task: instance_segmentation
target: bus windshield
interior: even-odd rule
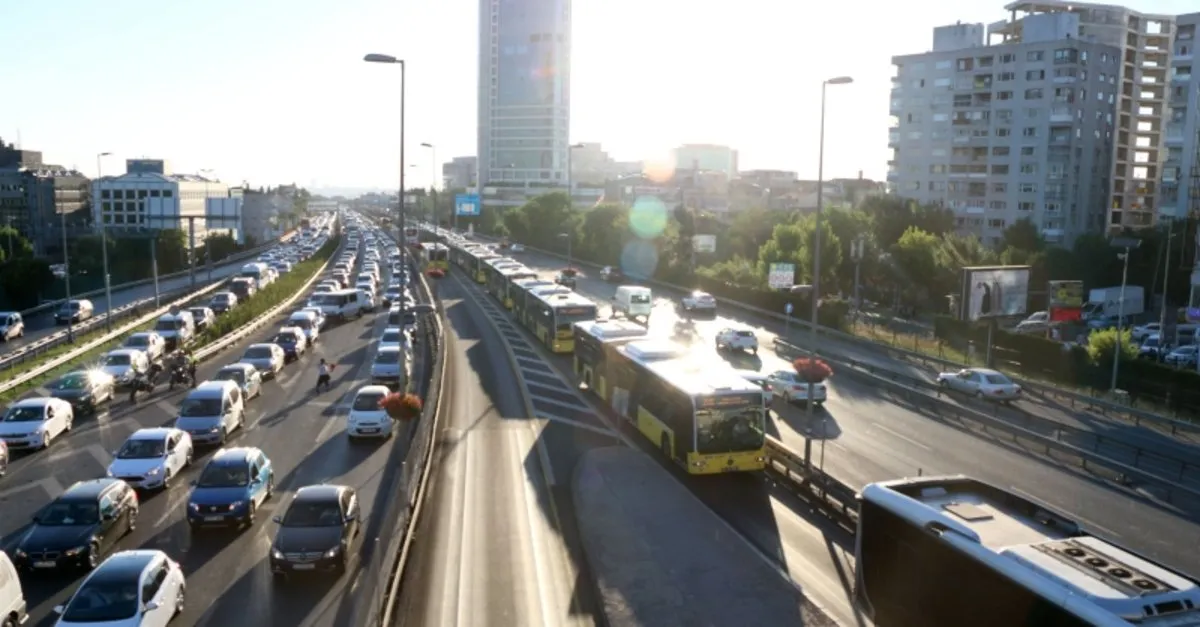
[[[597,311],[595,306],[572,306],[554,309],[556,330],[561,331],[572,331],[574,322],[590,321],[596,319]]]
[[[748,399],[734,407],[709,408],[696,410],[697,452],[701,454],[714,454],[757,450],[763,447],[765,442],[765,418],[760,394],[758,399]]]

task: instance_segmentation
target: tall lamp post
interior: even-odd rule
[[[110,273],[107,250],[107,232],[102,200],[102,193],[101,189],[103,184],[102,165],[102,157],[111,156],[112,152],[101,152],[96,155],[97,168],[96,201],[98,208],[100,233],[102,238],[101,244],[106,304],[106,315],[105,319],[106,331],[111,332],[112,328],[112,319],[111,314],[113,310]]]
[[[212,269],[211,248],[209,240],[210,235],[208,201],[210,193],[209,185],[214,169],[200,169],[199,171],[204,178],[204,205],[205,225],[206,231],[204,240],[204,244],[208,277],[208,281],[212,282]],[[156,283],[156,306],[157,304],[158,289]],[[196,260],[192,260],[193,266]]]
[[[390,55],[372,53],[364,56],[364,61],[370,63],[397,64],[400,68],[400,101],[399,105],[400,123],[400,130],[399,134],[400,148],[399,162],[400,166],[398,209],[398,214],[400,241],[403,248],[407,248],[405,237],[406,224],[405,189],[405,98],[406,68],[405,61]],[[402,298],[400,305],[402,312],[405,306]],[[402,280],[407,283],[407,272]]]
[[[574,205],[572,165],[573,161],[573,150],[585,147],[583,143],[577,143],[568,145],[567,153],[566,182],[568,201],[568,208],[573,209]]]
[[[570,234],[566,232],[561,232],[556,236],[566,240],[567,260],[567,267],[568,269],[572,268],[572,238]]]
[[[1123,266],[1121,290],[1118,302],[1118,310],[1116,330],[1113,353],[1113,360],[1110,391],[1115,397],[1118,391],[1117,387],[1118,383],[1119,363],[1122,345],[1122,328],[1125,316],[1125,298],[1128,270],[1131,251],[1139,247],[1141,241],[1134,238],[1114,238],[1111,242],[1113,246],[1124,249],[1123,253],[1118,253],[1118,259],[1123,260]]]
[[[853,79],[848,76],[841,76],[823,80],[821,87],[821,103],[818,170],[813,253],[813,268],[811,302],[811,323],[810,327],[811,339],[810,349],[815,357],[818,344],[821,260],[821,226],[823,195],[823,167],[825,130],[826,90],[829,85],[842,85],[852,83]],[[814,384],[810,382],[807,389],[806,408],[810,416],[814,410],[813,398]]]
[[[432,144],[424,141],[421,146],[430,150],[431,156],[431,221],[434,227],[435,235],[440,227],[438,222],[437,203],[437,180],[438,182],[437,170],[436,147]]]
[[[72,296],[71,292],[69,250],[68,246],[66,212],[59,211],[60,223],[61,239],[63,250],[63,258],[65,289],[65,296],[68,302],[70,301]],[[73,322],[71,318],[67,319],[67,339],[69,343],[74,343],[73,326]]]

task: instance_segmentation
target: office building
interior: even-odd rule
[[[1168,87],[1175,16],[1142,13],[1120,6],[1047,0],[1013,2],[1005,7],[1012,19],[989,26],[989,33],[1013,44],[1040,35],[1050,17],[1060,27],[1070,22],[1073,38],[1118,48],[1119,71],[1109,77],[1115,86],[1116,108],[1115,139],[1109,173],[1108,213],[1106,224],[1109,232],[1119,232],[1126,228],[1139,229],[1155,225],[1160,215],[1173,216],[1174,206],[1164,205],[1161,183],[1167,156],[1164,131],[1168,121]],[[1040,18],[1035,22],[1028,21],[1032,17]]]
[[[890,106],[893,122],[888,141],[893,151],[888,176],[890,190],[922,203],[943,205],[954,211],[960,231],[975,234],[988,244],[998,242],[1005,227],[1029,218],[1049,242],[1068,244],[1082,232],[1104,228],[1108,204],[1118,86],[1122,56],[1118,47],[1079,38],[1080,20],[1075,13],[1025,16],[1021,37],[987,46],[983,24],[956,24],[935,29],[931,52],[893,57],[896,68]]]
[[[569,153],[571,14],[571,0],[479,0],[478,181],[485,206],[519,206],[526,198],[565,187],[568,181]]]
[[[62,253],[63,228],[69,238],[90,232],[89,180],[79,172],[59,165],[43,163],[42,152],[21,149],[0,140],[0,226],[10,226],[31,242],[35,256],[59,257]]]
[[[246,235],[256,243],[269,241],[278,238],[291,226],[288,218],[293,210],[295,186],[281,186],[273,188],[246,189],[243,193],[242,222]]]
[[[730,147],[718,145],[704,144],[688,144],[675,148],[672,152],[672,159],[677,170],[692,170],[722,172],[729,180],[738,175],[738,152]]]
[[[450,162],[442,163],[442,181],[443,189],[450,190],[458,189],[475,190],[478,183],[478,159],[474,156],[454,157]]]
[[[231,198],[230,188],[220,181],[198,175],[173,173],[166,161],[137,159],[127,161],[127,173],[116,176],[107,176],[92,182],[92,202],[93,224],[101,225],[114,236],[149,236],[155,231],[167,229],[181,229],[200,245],[209,232],[230,233],[242,228],[240,221],[240,198]]]

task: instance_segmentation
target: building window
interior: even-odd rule
[[[1018,202],[1018,210],[1023,211],[1033,211],[1034,207],[1034,202]]]
[[[154,189],[150,191],[150,197],[154,198],[158,198],[161,194],[160,190]]]
[[[1028,70],[1025,77],[1027,81],[1034,81],[1043,80],[1045,77],[1045,70],[1037,69],[1033,70]]]
[[[1023,146],[1021,149],[1021,156],[1033,156],[1035,153],[1035,147],[1031,146]]]
[[[1032,62],[1044,61],[1044,51],[1028,51],[1027,54],[1027,61]]]
[[[1037,185],[1033,183],[1024,182],[1019,184],[1019,193],[1037,193]],[[1022,169],[1024,170],[1024,165]]]
[[[1007,53],[1000,55],[1000,63],[1006,64],[1015,62],[1015,55],[1011,53]]]
[[[1038,133],[1036,127],[1024,127],[1022,133],[1023,137],[1031,138],[1037,137]]]
[[[1043,96],[1043,92],[1041,88],[1033,88],[1025,90],[1024,95],[1025,100],[1040,100]]]
[[[1037,164],[1028,163],[1020,165],[1020,170],[1021,174],[1036,174],[1038,170]]]
[[[169,198],[173,197],[173,190],[168,189],[164,189],[163,191],[162,189],[162,196],[165,198]]]
[[[1010,151],[1009,147],[1005,146],[997,146],[991,148],[991,152],[992,156],[1005,156],[1009,155]]]
[[[1007,184],[1002,182],[992,183],[991,191],[994,193],[1007,193]]]

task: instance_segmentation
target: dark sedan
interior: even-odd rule
[[[102,561],[102,557],[114,548],[119,540],[135,526],[139,506],[136,494],[125,482],[114,478],[77,482],[35,515],[29,528],[21,537],[12,553],[15,564],[19,569],[30,571],[53,571],[67,569],[91,569]]]
[[[319,572],[345,573],[352,545],[361,528],[359,504],[354,490],[348,486],[328,485],[316,485],[300,488],[283,516],[276,516],[273,520],[280,525],[270,552],[271,571],[280,578],[292,573]]]

